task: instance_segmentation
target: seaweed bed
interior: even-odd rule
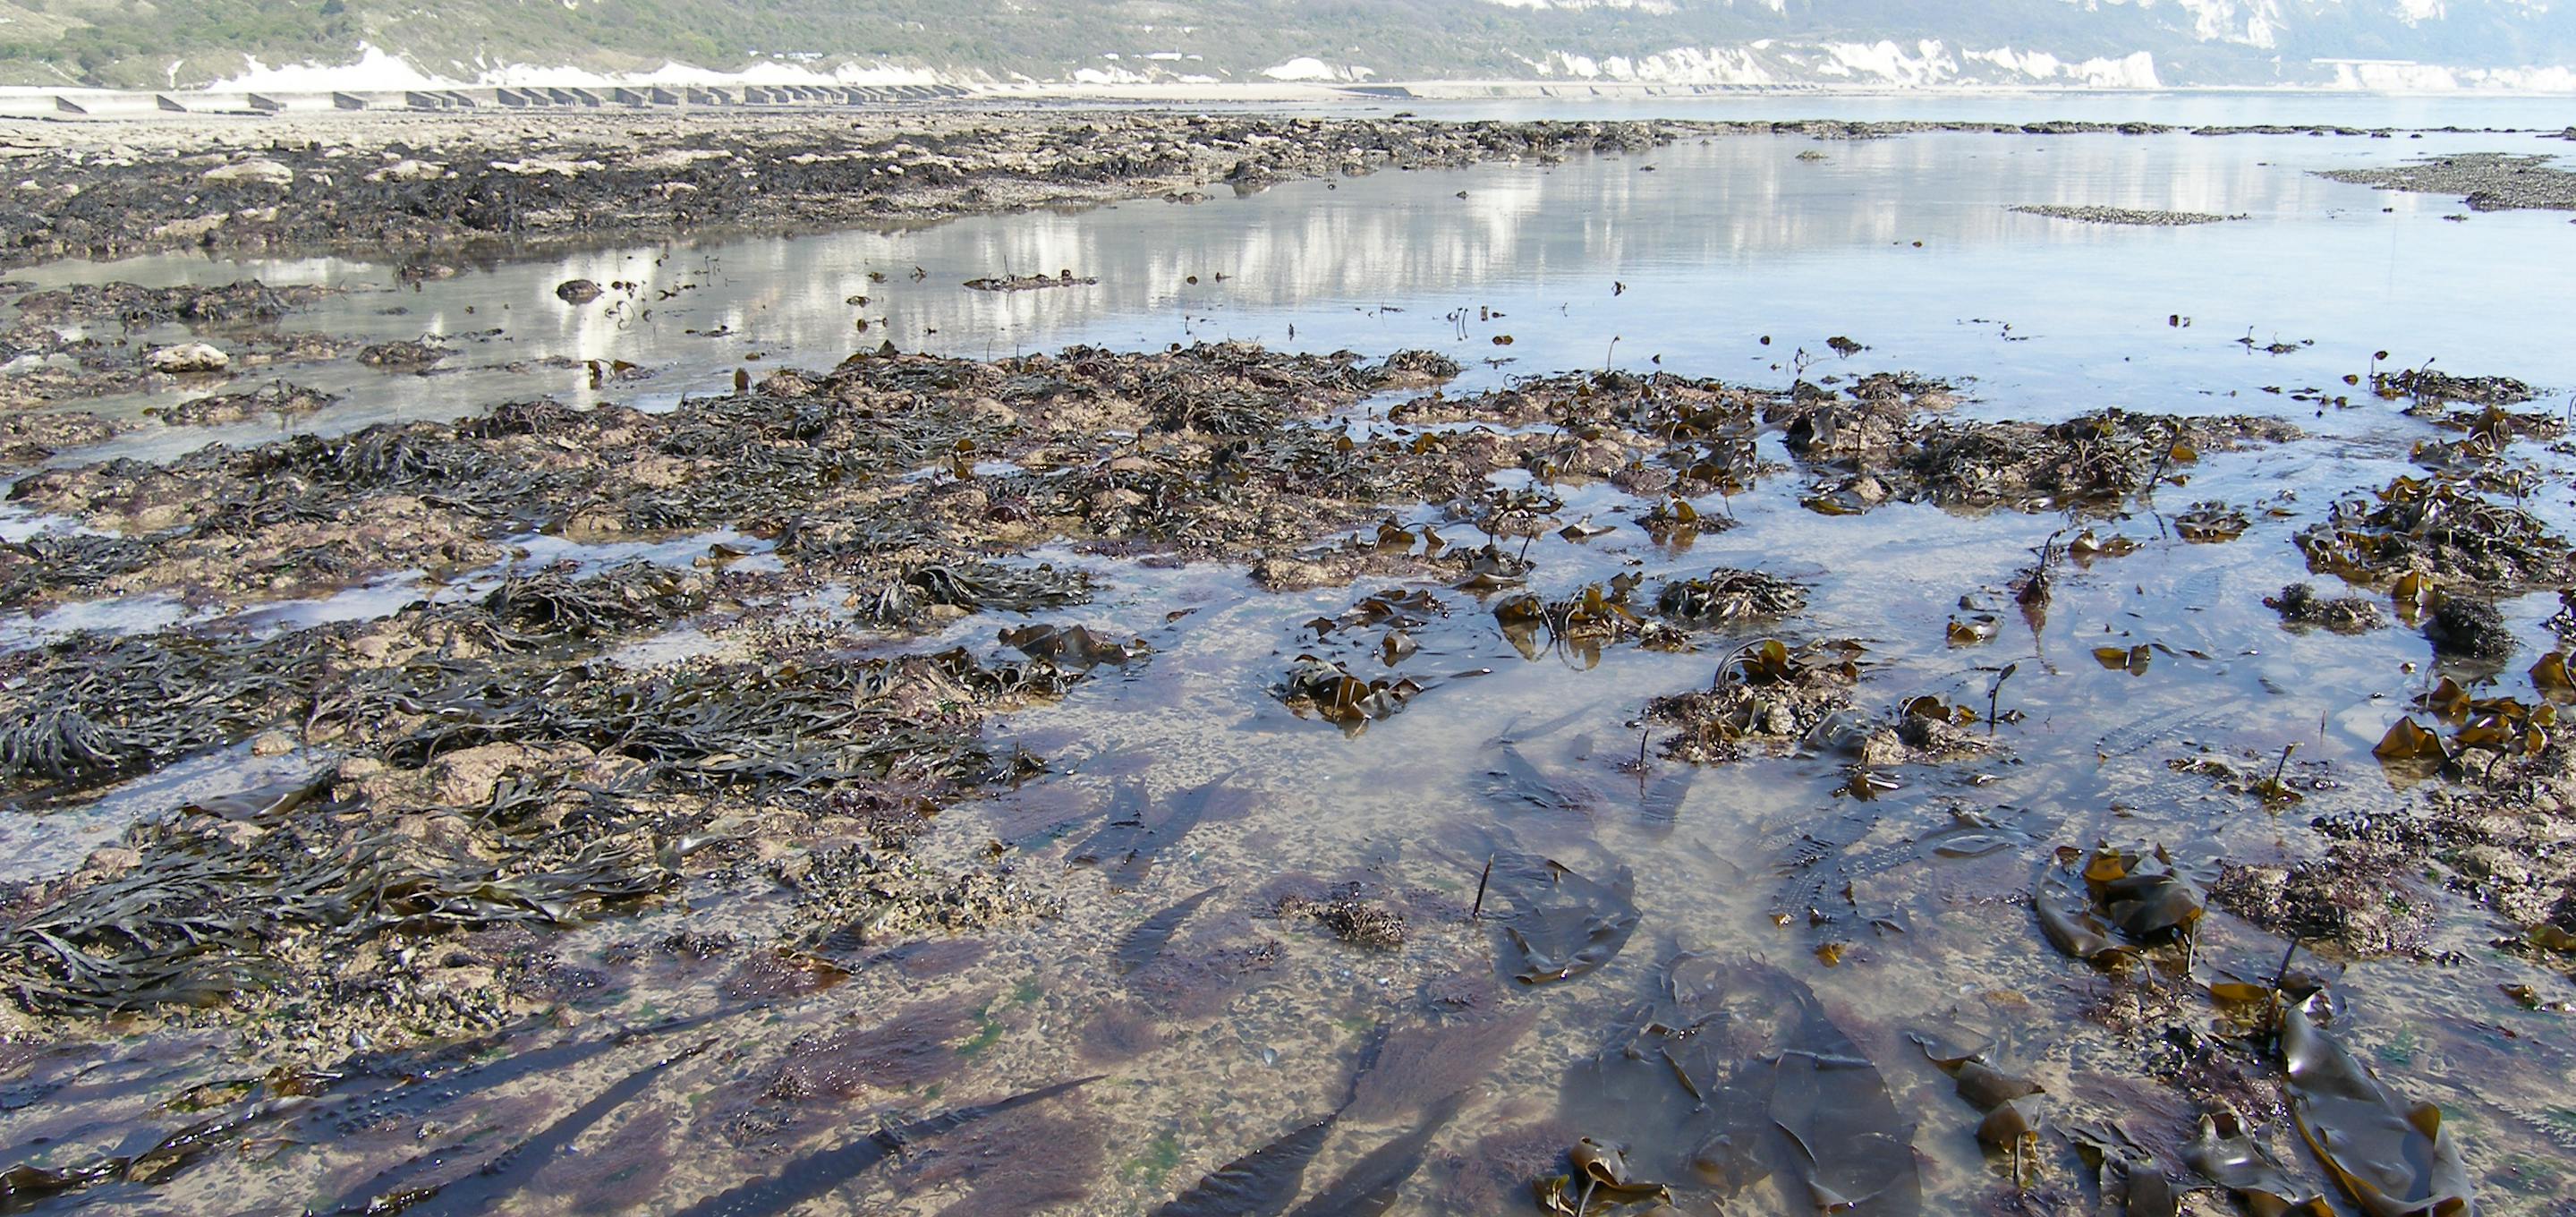
[[[0,549],[0,604],[33,624],[0,659],[0,813],[37,824],[123,807],[113,843],[0,889],[0,1212],[222,1203],[324,1212],[793,1212],[828,1195],[893,1212],[1536,1213],[2543,1213],[2569,1199],[2567,1097],[2547,1078],[2576,948],[2576,743],[2560,730],[2576,606],[2524,667],[2526,596],[2576,584],[2569,545],[2523,491],[2561,433],[2516,380],[2374,370],[2364,407],[2415,442],[2401,475],[2306,505],[2199,498],[2311,439],[2276,417],[2094,410],[2045,423],[1965,411],[1959,386],[1902,371],[1747,385],[1656,369],[1459,380],[1446,355],[1289,354],[1236,342],[971,359],[876,350],[651,411],[535,399],[352,432],[208,446],[161,461],[81,459],[118,428],[79,414],[9,432],[10,501],[43,525]],[[342,200],[423,249],[470,231],[537,233],[599,192],[672,205],[607,228],[1006,206],[1032,126],[1016,121],[794,162],[786,143],[626,166],[430,173],[409,146]],[[1679,128],[1133,117],[1091,122],[1093,141],[1191,131],[1167,164],[1087,157],[1082,129],[1043,171],[1101,193],[1186,182],[1231,148],[1241,183],[1336,170],[1356,133],[1361,168],[1652,144]],[[2296,672],[2248,662],[2273,649],[2406,657],[2375,751],[2220,717]],[[21,296],[21,317],[260,334],[309,298],[252,284],[168,293],[115,285]],[[129,164],[81,180],[89,204],[18,220],[25,249],[146,247],[168,178]],[[1848,536],[1900,551],[1945,528],[2005,538],[1928,576],[1930,610],[1836,568],[1867,547],[1786,552],[1774,536]],[[159,593],[204,615],[134,632],[48,631],[34,614]],[[319,625],[245,612],[407,575],[418,600]],[[285,383],[194,400],[184,423],[309,414],[321,395]],[[2411,1026],[2406,995],[2492,975],[2467,1031]],[[526,562],[531,538],[655,542],[659,560]],[[198,234],[246,247],[309,242],[301,220],[241,215]],[[2259,548],[2318,581],[2252,585],[2196,558]],[[441,347],[385,343],[367,362],[426,367]],[[317,149],[276,148],[294,174],[337,172]],[[1518,677],[1525,697],[1504,717],[1475,692]],[[889,203],[885,164],[935,191]],[[742,160],[779,189],[752,202]]]

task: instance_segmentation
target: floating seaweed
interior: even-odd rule
[[[958,1045],[976,1031],[986,1011],[970,998],[960,996],[914,1002],[873,1024],[801,1035],[789,1044],[784,1058],[764,1092],[767,1097],[796,1102],[849,1098],[869,1091],[915,1087],[943,1081],[967,1063]]]
[[[1097,285],[1100,281],[1095,277],[1076,277],[1069,268],[1054,276],[1040,274],[981,277],[965,281],[963,285],[968,289],[987,292],[1004,293],[1081,285]]]
[[[1845,1041],[1820,1051],[1786,1050],[1778,1057],[1768,1113],[1797,1150],[1797,1168],[1812,1201],[1823,1211],[1877,1214],[1918,1213],[1921,1208],[1920,1182],[1910,1148],[1910,1137],[1877,1070]]]
[[[2222,503],[2211,502],[2196,504],[2175,516],[2173,522],[2176,533],[2186,541],[2200,543],[2216,543],[2238,539],[2251,525],[2251,520],[2244,511]]]
[[[1068,1099],[1061,1103],[1023,1108],[961,1127],[934,1143],[908,1147],[888,1179],[895,1194],[908,1197],[936,1189],[961,1189],[965,1193],[938,1211],[938,1217],[1029,1217],[1086,1199],[1095,1185],[1107,1150],[1109,1128]]]
[[[1299,715],[1312,714],[1350,729],[1364,728],[1368,722],[1393,716],[1424,688],[1410,677],[1362,679],[1340,663],[1300,654],[1292,664],[1283,683],[1273,688],[1274,695]]]
[[[422,1050],[361,1054],[322,1072],[288,1071],[241,1089],[241,1097],[214,1114],[145,1143],[144,1149],[58,1169],[20,1165],[0,1174],[0,1212],[18,1212],[29,1203],[66,1191],[123,1184],[135,1187],[162,1187],[205,1159],[208,1152],[270,1129],[293,1141],[325,1140],[419,1117],[468,1096],[538,1073],[568,1067],[620,1046],[681,1032],[731,1015],[735,1010],[720,1011],[528,1051],[480,1064],[455,1064],[506,1039],[494,1036]],[[194,1110],[196,1106],[173,1100],[169,1110]]]
[[[2007,1153],[2012,1157],[2016,1182],[2024,1178],[2022,1164],[2024,1152],[2036,1150],[2038,1135],[2035,1106],[2030,1100],[2044,1092],[2036,1082],[2007,1075],[1987,1064],[1980,1054],[1943,1053],[1923,1037],[1916,1037],[1933,1063],[1952,1078],[1958,1095],[1983,1116],[1976,1133],[1979,1142],[1989,1148]]]
[[[2213,1183],[2228,1190],[2257,1217],[2331,1217],[2334,1207],[2314,1189],[2293,1181],[2250,1135],[2232,1110],[2201,1118],[2197,1138],[2182,1148],[2183,1160]]]
[[[1142,640],[1112,641],[1082,625],[1063,627],[1043,624],[1001,630],[1000,641],[1034,659],[1043,660],[1069,671],[1084,671],[1103,664],[1121,665],[1150,653],[1150,649]]]
[[[2086,1123],[2069,1126],[2064,1133],[2080,1161],[2092,1175],[2092,1187],[2102,1193],[2107,1202],[2116,1193],[2121,1217],[2178,1217],[2179,1201],[2173,1182],[2155,1157],[2118,1126]],[[2107,1173],[2116,1177],[2120,1186],[2114,1194],[2102,1177]]]
[[[2280,1045],[2294,1117],[2304,1139],[2345,1193],[2371,1217],[2464,1217],[2473,1210],[2472,1188],[2457,1139],[2444,1128],[2441,1110],[2429,1102],[2407,1102],[2348,1051],[2316,1029],[2303,1005],[2284,1009]]]
[[[1667,773],[1645,788],[1639,802],[1638,823],[1651,834],[1659,837],[1670,833],[1676,825],[1679,815],[1697,778],[1698,770],[1696,766],[1683,766]]]
[[[1696,625],[1733,626],[1752,620],[1785,617],[1805,610],[1807,599],[1805,589],[1796,583],[1756,571],[1720,567],[1704,576],[1667,583],[1656,596],[1657,612]]]
[[[2033,905],[2046,938],[2063,953],[2107,968],[2136,956],[2142,949],[2176,938],[2188,945],[2206,908],[2206,879],[2179,867],[2163,849],[2119,849],[2103,844],[2088,857],[2067,849],[2059,850],[2062,860],[2072,854],[2086,863],[2075,875],[2082,883],[2081,891],[2056,868],[2042,874],[2033,895]]]
[[[1622,574],[1605,583],[1592,583],[1570,597],[1546,602],[1527,592],[1497,601],[1492,612],[1505,634],[1530,659],[1538,655],[1531,635],[1543,633],[1552,645],[1584,647],[1587,662],[1597,661],[1599,644],[1638,636],[1648,630],[1648,625],[1629,604],[1638,581],[1634,574]]]
[[[2536,757],[2546,750],[2558,728],[2558,706],[2544,702],[2535,706],[2513,697],[2474,698],[2451,677],[2443,677],[2416,704],[2433,722],[2429,727],[2406,715],[2394,722],[2372,751],[2390,771],[2426,775],[2480,750],[2494,759]],[[2537,688],[2548,697],[2565,671],[2562,660],[2553,671],[2551,658],[2545,656],[2530,672]],[[2447,739],[2440,730],[2445,724],[2454,729]]]
[[[1561,1217],[1626,1217],[1670,1211],[1672,1191],[1669,1185],[1637,1179],[1627,1165],[1624,1148],[1587,1137],[1579,1139],[1565,1157],[1571,1172],[1539,1179],[1533,1184],[1541,1211]]]
[[[1597,797],[1579,786],[1547,776],[1510,742],[1499,744],[1500,769],[1488,771],[1492,782],[1491,798],[1509,810],[1531,809],[1557,816],[1582,816]]]

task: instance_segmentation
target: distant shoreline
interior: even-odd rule
[[[972,103],[1269,104],[1433,103],[1517,100],[1692,103],[1806,97],[1829,99],[2039,98],[2197,96],[2498,100],[2576,98],[2576,93],[2502,88],[2411,90],[2299,85],[2197,85],[2140,87],[2021,84],[1844,85],[1840,84],[1716,84],[1516,79],[1355,82],[1138,83],[1121,84],[1055,83],[974,84],[935,81],[834,84],[772,83],[753,75],[708,74],[696,84],[563,74],[536,85],[365,83],[357,79],[288,90],[220,86],[195,89],[126,90],[68,86],[0,85],[0,118],[259,113],[258,99],[274,112],[356,109],[347,99],[367,99],[366,109],[404,110],[406,94],[462,94],[499,107],[494,94],[607,93],[815,92],[863,94],[936,93],[938,100]]]

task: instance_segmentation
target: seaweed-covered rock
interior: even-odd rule
[[[367,346],[358,352],[357,359],[363,365],[389,372],[425,372],[451,354],[449,349],[425,340],[401,340]]]
[[[275,418],[293,418],[315,413],[340,401],[338,396],[280,381],[248,392],[219,394],[192,399],[172,407],[151,411],[171,426],[215,426]]]
[[[2375,601],[2360,597],[2323,597],[2309,583],[2294,583],[2284,587],[2277,595],[2265,598],[2264,604],[2278,612],[2286,624],[2298,627],[2318,627],[2337,633],[2352,634],[2365,633],[2386,625],[2386,615]]]
[[[2501,660],[2511,655],[2519,645],[2513,631],[2505,622],[2499,609],[2493,603],[2461,597],[2447,597],[2437,606],[2424,625],[2424,633],[2433,643],[2437,652],[2452,656],[2480,660]]]
[[[2405,852],[2353,842],[2336,842],[2326,859],[2289,866],[2228,864],[2208,893],[2213,904],[2271,933],[2353,959],[2416,951],[2425,945],[2431,922],[2431,896],[2411,890],[2404,876]]]
[[[2402,476],[2366,497],[2338,502],[2327,519],[2299,533],[2295,539],[2312,569],[2366,585],[2384,585],[2411,574],[2425,577],[2444,588],[2464,581],[2501,592],[2565,583],[2576,576],[2569,543],[2527,510],[2492,500],[2453,480]]]

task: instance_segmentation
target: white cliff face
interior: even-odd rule
[[[1761,86],[1820,81],[1861,87],[2018,86],[2149,89],[2163,87],[2153,54],[2141,51],[2124,56],[2066,60],[2044,51],[1998,47],[1987,49],[1954,48],[1940,41],[1799,44],[1770,40],[1738,47],[1681,47],[1637,57],[1597,57],[1557,50],[1527,61],[1539,78],[1629,84],[1701,86]]]
[[[840,53],[826,47],[732,64],[671,63],[650,72],[603,72],[575,63],[446,57],[384,37],[311,64],[277,65],[244,55],[223,86],[235,89],[389,88],[580,83],[584,81],[895,84],[1003,81],[1107,85],[1349,83],[1377,80],[1504,79],[1678,86],[2007,87],[2145,88],[2248,85],[2370,89],[2576,91],[2576,0],[1996,0],[1938,5],[1912,0],[1420,0],[1396,14],[1283,0],[1238,0],[1225,17],[1183,27],[1128,24],[1122,0],[1051,0],[1049,15],[1083,22],[1082,48],[1036,40],[1000,21],[991,46]],[[874,0],[843,0],[866,45],[901,48],[866,18]],[[562,0],[583,14],[628,0]],[[456,10],[530,0],[449,0]],[[627,52],[618,63],[657,62]]]
[[[1544,51],[1513,54],[1540,77],[1657,84],[1734,85],[1817,83],[1875,87],[1975,85],[2135,88],[2235,84],[2418,90],[2465,89],[2564,90],[2576,59],[2576,0],[1990,0],[1974,5],[1922,5],[1893,0],[1771,0],[1653,0],[1669,19],[1624,25],[1627,46],[1552,38]],[[1487,6],[1559,14],[1612,5],[1647,12],[1650,0],[1473,0]],[[1712,26],[1741,33],[1737,38],[1674,37],[1667,45],[1637,45],[1658,30],[1702,32]],[[1808,31],[1884,30],[1883,36],[1818,38]]]

